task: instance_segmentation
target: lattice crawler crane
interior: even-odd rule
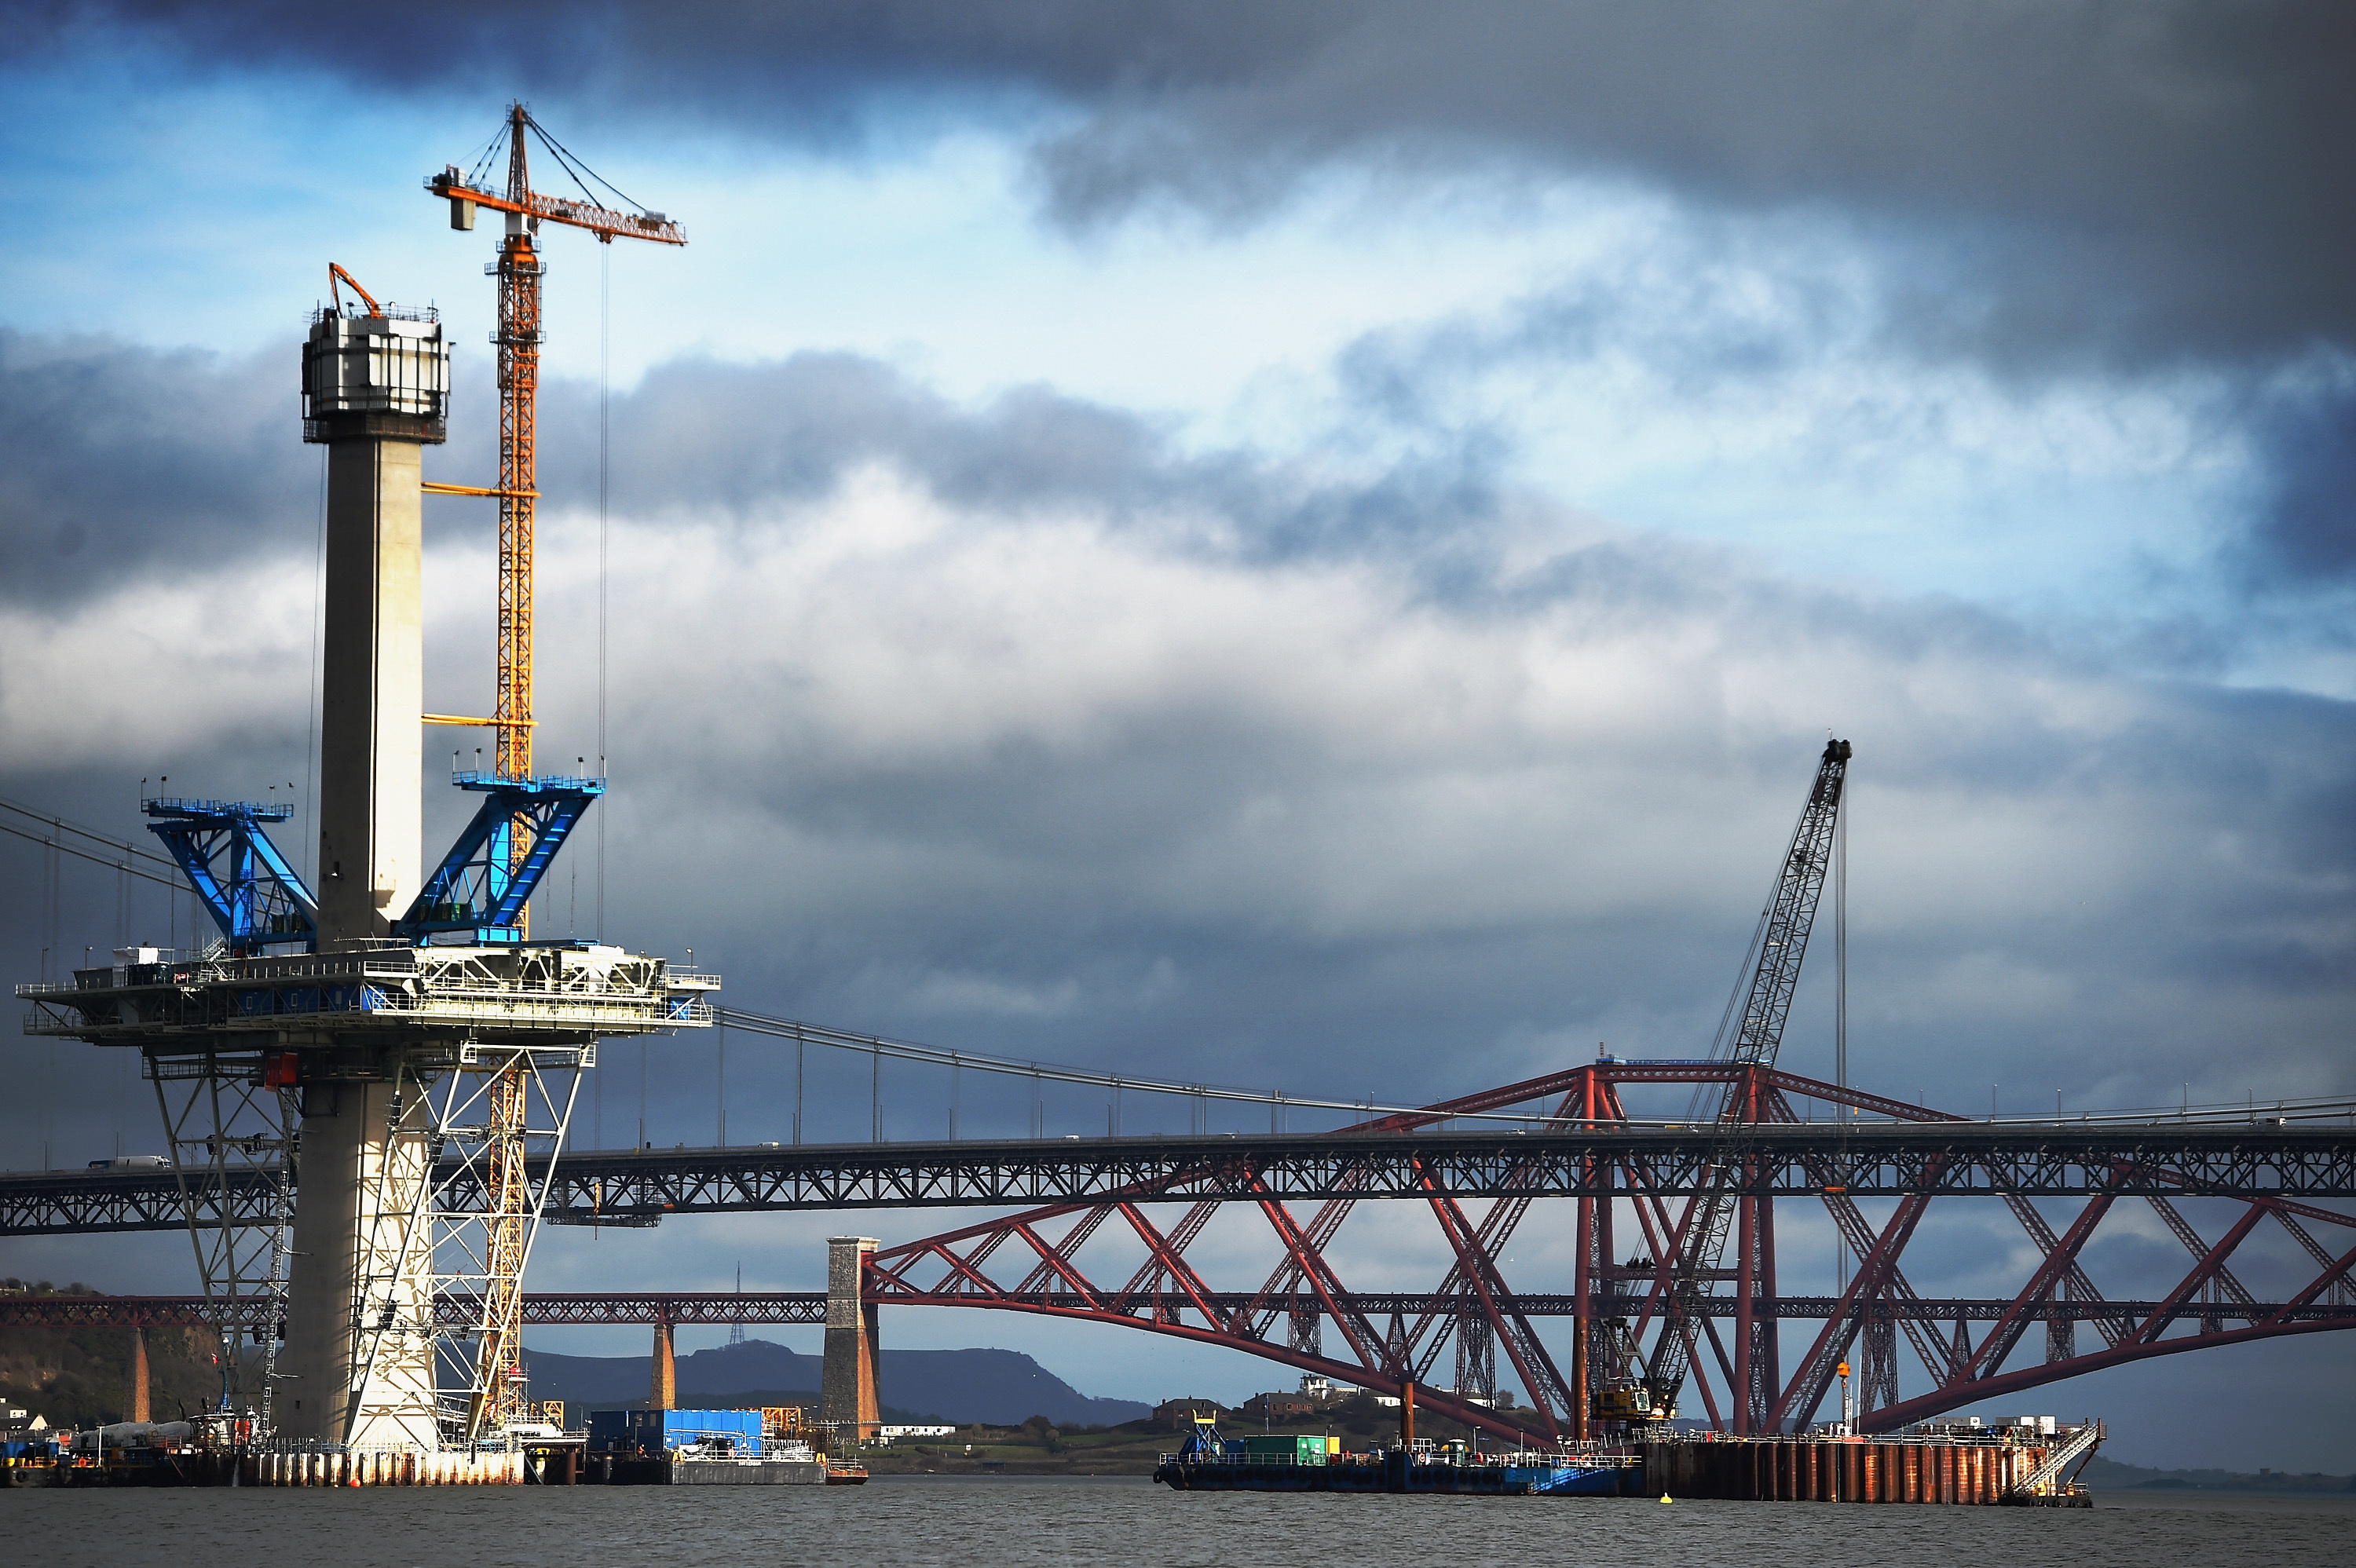
[[[1757,1073],[1739,1074],[1716,1107],[1695,1106],[1694,1121],[1712,1120],[1723,1134],[1708,1164],[1702,1191],[1688,1203],[1667,1254],[1653,1264],[1661,1328],[1643,1378],[1633,1377],[1634,1340],[1624,1329],[1604,1335],[1596,1349],[1603,1360],[1594,1414],[1642,1425],[1670,1420],[1685,1382],[1730,1232],[1740,1232],[1735,1277],[1738,1318],[1731,1396],[1737,1432],[1762,1432],[1777,1387],[1775,1318],[1746,1308],[1773,1293],[1772,1206],[1757,1194],[1747,1128],[1762,1118]],[[1852,746],[1846,740],[1828,740],[1713,1046],[1712,1060],[1762,1071],[1774,1066],[1830,861]]]

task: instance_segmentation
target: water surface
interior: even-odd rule
[[[1676,1565],[1792,1563],[1818,1568],[1907,1563],[2123,1564],[2344,1564],[2356,1560],[2356,1508],[2339,1499],[2115,1494],[2093,1510],[1623,1500],[1173,1493],[1141,1479],[902,1478],[851,1488],[552,1488],[0,1492],[0,1560],[50,1568],[135,1563],[252,1568],[646,1568],[676,1563],[769,1568],[954,1564],[960,1568],[1333,1564],[1335,1568],[1520,1568],[1565,1562]]]

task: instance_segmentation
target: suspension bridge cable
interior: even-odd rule
[[[1550,1126],[1558,1120],[1550,1111],[1519,1112],[1451,1108],[1449,1103],[1420,1105],[1387,1105],[1365,1099],[1348,1101],[1204,1083],[1145,1079],[1053,1063],[1000,1058],[852,1032],[731,1008],[714,1008],[714,1019],[748,1032],[873,1057],[987,1072],[1045,1083],[1134,1091],[1220,1102],[1346,1112],[1371,1120],[1408,1116],[1422,1121],[1480,1121]],[[2264,1106],[2236,1104],[2195,1107],[2136,1107],[2066,1117],[2070,1125],[2161,1123],[2331,1119],[2356,1113],[2356,1099],[2315,1097],[2280,1099]],[[1696,1125],[1688,1118],[1671,1120],[1629,1117],[1612,1125],[1676,1129]],[[1995,1125],[2056,1125],[2051,1117],[2000,1118]],[[1968,1120],[1933,1113],[1932,1123]],[[1970,1125],[1990,1125],[1985,1119],[1972,1118]]]
[[[0,796],[0,808],[27,816],[59,832],[88,839],[136,861],[146,861],[171,873],[177,873],[177,864],[169,859],[135,844],[83,827],[52,813],[42,811]]]
[[[111,859],[81,849],[55,838],[32,832],[0,820],[0,831],[79,859],[149,880],[177,891],[183,885],[177,876],[165,876],[128,863],[119,859]]]
[[[1417,1105],[1386,1105],[1194,1083],[1163,1081],[1098,1072],[1065,1065],[1000,1058],[860,1034],[729,1008],[714,1008],[714,1020],[757,1034],[871,1055],[878,1065],[885,1058],[1029,1079],[1033,1081],[1245,1104],[1339,1111],[1372,1116],[1404,1115],[1435,1119],[1494,1121],[1523,1125],[1552,1121],[1549,1112],[1516,1114]]]

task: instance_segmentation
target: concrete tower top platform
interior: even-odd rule
[[[348,316],[329,308],[316,312],[303,357],[304,437],[311,443],[374,437],[438,444],[445,440],[450,377],[450,351],[434,310],[406,311],[387,304],[376,315]]]
[[[225,955],[77,970],[71,985],[19,985],[16,994],[30,1004],[26,1032],[147,1049],[151,1053],[222,1049],[300,1051],[379,1047],[447,1048],[455,1059],[470,1044],[552,1049],[582,1046],[596,1039],[708,1026],[719,976],[606,945],[417,946],[393,942],[352,942],[319,954],[240,958]]]

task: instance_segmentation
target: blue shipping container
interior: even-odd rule
[[[668,1450],[723,1438],[739,1456],[756,1456],[762,1453],[763,1418],[759,1410],[627,1409],[590,1412],[589,1448],[600,1452]]]

